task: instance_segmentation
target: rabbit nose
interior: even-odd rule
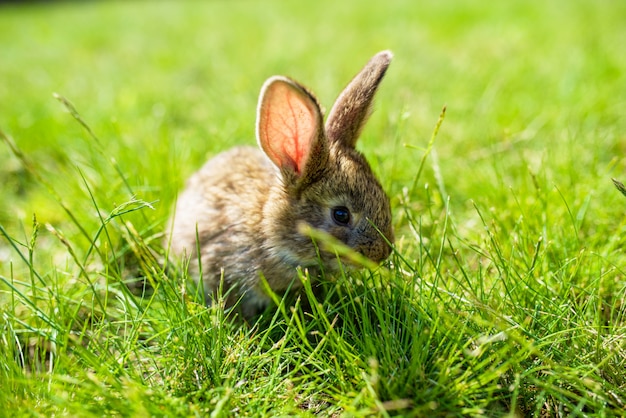
[[[378,264],[388,258],[391,252],[391,246],[384,241],[378,240],[377,241],[368,243],[365,247],[359,251],[368,258]]]
[[[390,245],[386,242],[383,242],[379,243],[381,257],[377,260],[377,262],[381,262],[388,258],[391,253],[391,249]]]

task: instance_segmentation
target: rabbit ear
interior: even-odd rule
[[[280,169],[286,181],[299,184],[315,175],[326,164],[328,151],[323,129],[321,112],[315,98],[302,87],[295,82],[285,77],[275,76],[267,80],[261,90],[257,114],[257,139],[260,146],[273,163]]]
[[[326,135],[330,141],[338,141],[347,146],[354,148],[360,132],[371,112],[371,105],[378,86],[384,76],[393,56],[390,51],[382,51],[375,55],[354,78],[338,97],[329,114],[326,124]]]

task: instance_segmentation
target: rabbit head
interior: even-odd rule
[[[325,124],[316,98],[298,83],[285,77],[276,76],[267,80],[261,91],[258,108],[256,133],[259,145],[277,169],[279,178],[278,187],[272,191],[276,194],[269,198],[264,211],[263,226],[268,238],[268,250],[290,264],[313,265],[319,256],[326,267],[337,256],[320,250],[311,244],[311,239],[300,227],[302,223],[326,233],[375,262],[380,262],[389,256],[393,239],[390,205],[388,198],[363,155],[355,149],[357,139],[371,111],[373,98],[393,55],[386,50],[374,56],[341,93],[332,108]]]

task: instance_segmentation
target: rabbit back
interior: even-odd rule
[[[190,177],[183,192],[179,196],[170,228],[171,239],[170,248],[174,256],[189,258],[189,271],[193,276],[201,275],[207,299],[218,287],[224,274],[224,291],[236,285],[249,291],[256,287],[255,272],[259,267],[253,261],[261,259],[264,246],[262,230],[263,209],[277,175],[276,169],[258,148],[242,146],[233,148],[216,156],[207,162],[200,170]],[[233,291],[238,294],[243,292]]]

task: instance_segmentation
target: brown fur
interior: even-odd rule
[[[393,242],[389,200],[362,154],[354,148],[359,134],[369,114],[374,94],[391,60],[391,52],[385,51],[374,56],[340,95],[332,109],[325,127],[320,109],[314,96],[296,82],[283,77],[271,77],[261,89],[257,118],[257,137],[260,148],[236,147],[213,158],[189,179],[186,188],[179,197],[170,229],[171,253],[178,257],[190,257],[190,271],[202,280],[207,298],[211,298],[218,288],[223,273],[224,289],[231,292],[227,301],[229,307],[242,297],[241,308],[244,316],[250,317],[268,304],[269,298],[262,290],[260,276],[264,276],[273,291],[280,292],[299,285],[295,280],[297,267],[307,268],[314,278],[321,268],[332,270],[337,267],[335,254],[318,250],[310,238],[299,226],[304,223],[329,234],[375,262],[379,262],[387,258],[391,250],[387,242]],[[344,205],[352,213],[349,225],[341,225],[333,219],[331,208]]]

